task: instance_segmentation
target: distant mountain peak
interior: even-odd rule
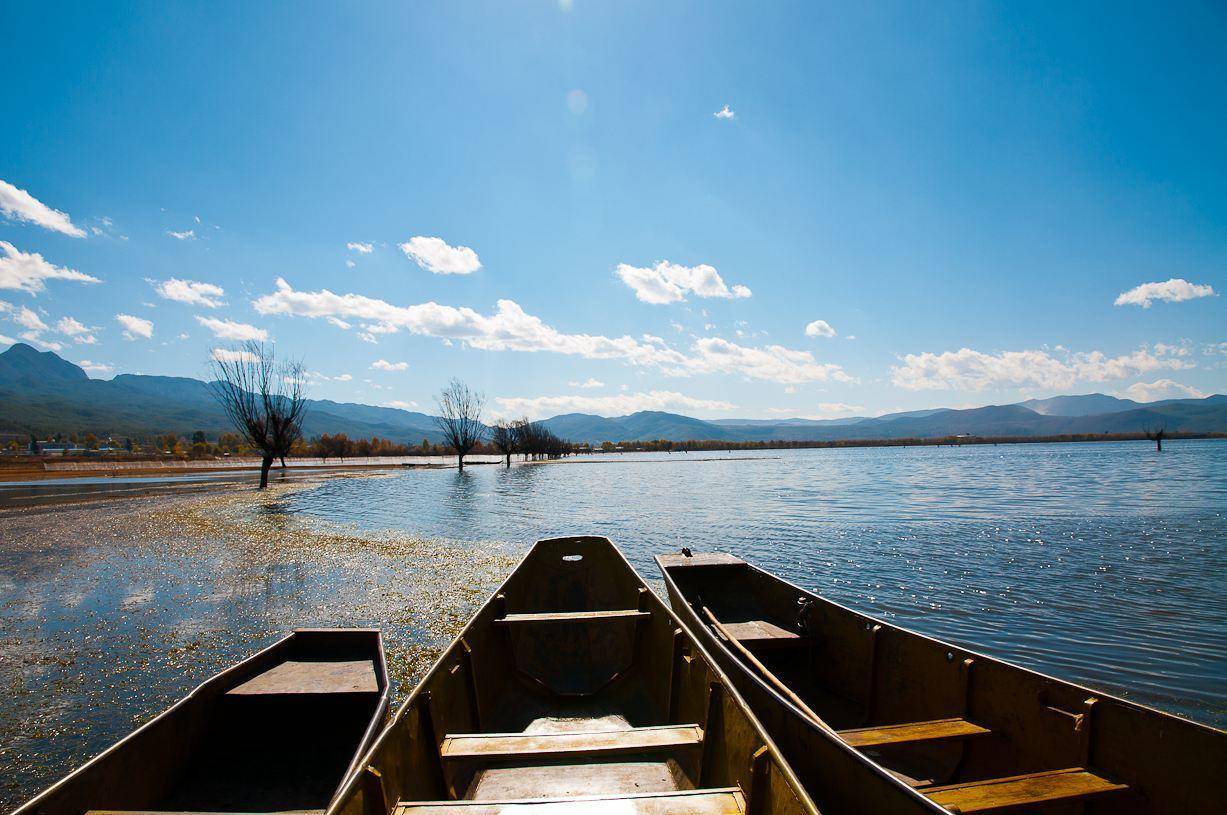
[[[16,343],[7,350],[0,354],[0,383],[20,383],[36,387],[49,382],[76,381],[88,380],[88,376],[83,369],[65,360],[51,351],[40,352],[26,343]]]

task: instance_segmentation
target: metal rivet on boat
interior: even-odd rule
[[[951,663],[954,659],[954,653],[952,652],[947,652],[946,655],[946,660]]]

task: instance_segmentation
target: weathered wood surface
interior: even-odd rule
[[[378,693],[380,689],[375,664],[370,660],[342,661],[298,661],[288,660],[228,691],[227,695],[236,696],[315,694]]]
[[[506,801],[453,801],[402,803],[396,807],[394,815],[530,815],[582,815],[586,813],[616,813],[620,815],[743,815],[745,808],[744,797],[738,788],[728,788],[617,796],[586,796],[564,799],[526,799]]]
[[[586,623],[613,620],[631,620],[650,618],[650,613],[636,610],[603,610],[601,611],[553,612],[535,613],[516,613],[508,614],[494,621],[496,625],[540,624],[555,623]]]
[[[723,622],[724,633],[748,646],[763,648],[780,647],[789,647],[806,643],[809,639],[798,633],[782,627],[768,620],[751,620],[740,622]]]
[[[992,730],[959,718],[949,718],[928,721],[852,729],[838,731],[841,738],[854,747],[863,748],[908,744],[931,743],[956,740],[990,735]]]
[[[668,554],[657,556],[663,566],[671,568],[686,567],[739,566],[746,566],[746,561],[726,553],[714,552],[710,553],[696,553],[688,557],[683,554]]]
[[[443,759],[497,759],[535,757],[540,759],[665,751],[673,749],[700,746],[703,736],[702,728],[696,725],[661,726],[589,732],[518,734],[469,734],[447,735],[439,750]]]
[[[1022,807],[1031,807],[1062,802],[1083,801],[1128,791],[1128,785],[1114,783],[1082,768],[1067,769],[928,788],[921,791],[943,807],[955,807],[964,814],[993,812]]]

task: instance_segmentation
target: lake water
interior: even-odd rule
[[[1227,717],[1227,441],[1178,441],[1160,455],[1143,443],[832,449],[728,454],[624,454],[537,464],[338,477],[319,475],[263,493],[215,485],[213,494],[104,498],[83,506],[0,510],[0,812],[18,803],[155,714],[211,674],[268,644],[294,627],[379,625],[384,631],[391,674],[401,696],[537,538],[590,532],[611,537],[652,585],[661,588],[651,555],[681,548],[728,551],[865,612],[1002,658],[1222,727]]]
[[[624,454],[546,465],[409,473],[391,479],[334,482],[291,498],[291,509],[371,531],[399,529],[456,540],[493,542],[519,553],[536,538],[584,532],[611,537],[646,579],[658,578],[652,555],[681,548],[729,551],[830,598],[917,630],[1049,673],[1218,725],[1227,724],[1227,441],[1171,442],[1161,455],[1144,442],[773,451],[756,454]]]

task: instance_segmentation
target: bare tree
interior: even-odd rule
[[[458,379],[452,379],[436,398],[439,414],[436,418],[436,422],[447,443],[457,452],[459,468],[462,472],[464,458],[485,436],[485,428],[481,422],[481,415],[485,405],[485,395],[472,390]]]
[[[1143,429],[1146,438],[1155,442],[1157,452],[1162,452],[1162,442],[1166,434],[1166,424],[1161,424],[1153,430],[1148,423]]]
[[[259,489],[267,487],[269,471],[275,459],[280,458],[284,468],[284,458],[302,435],[302,422],[305,415],[305,367],[299,361],[277,362],[273,348],[258,342],[251,341],[230,349],[216,349],[210,361],[214,380],[211,384],[211,391],[235,427],[251,446],[261,451],[262,460]]]
[[[490,433],[491,444],[505,457],[506,467],[510,467],[511,457],[517,450],[517,434],[514,424],[500,419],[491,426]]]

